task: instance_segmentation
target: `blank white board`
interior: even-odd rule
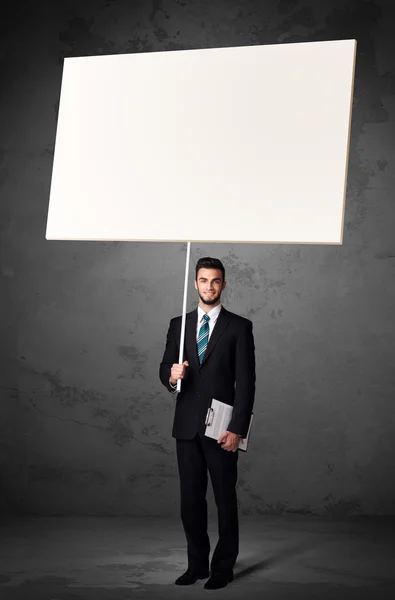
[[[46,235],[46,239],[258,243],[342,243],[343,225],[356,45],[355,39],[333,41],[67,58],[64,63]]]

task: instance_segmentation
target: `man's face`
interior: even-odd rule
[[[200,300],[203,305],[214,307],[220,303],[220,299],[221,293],[226,286],[226,282],[222,278],[222,271],[219,269],[212,269],[200,268],[197,274],[197,279],[194,283],[199,296]]]

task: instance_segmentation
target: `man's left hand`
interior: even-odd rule
[[[218,439],[218,443],[220,443],[224,440],[226,441],[221,445],[224,450],[233,452],[237,451],[239,445],[240,439],[240,438],[237,434],[227,431],[225,431]]]

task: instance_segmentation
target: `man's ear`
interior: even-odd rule
[[[196,280],[194,280],[194,284],[196,291],[198,289],[197,285]]]

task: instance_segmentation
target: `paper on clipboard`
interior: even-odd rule
[[[226,431],[232,416],[233,408],[232,406],[222,402],[213,398],[212,401],[211,406],[208,410],[205,423],[206,425],[205,435],[209,437],[217,440],[224,431]],[[248,442],[253,418],[253,414],[252,412],[248,431],[246,437],[240,439],[238,450],[247,451]]]

